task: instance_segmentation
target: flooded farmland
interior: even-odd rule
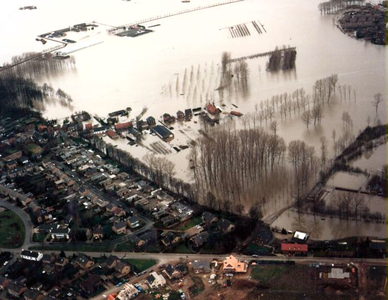
[[[327,136],[329,156],[334,156],[332,133],[334,129],[338,137],[345,132],[341,118],[344,111],[348,112],[353,120],[353,134],[364,128],[369,117],[373,124],[378,121],[385,122],[386,114],[384,106],[376,113],[371,103],[374,93],[386,94],[385,61],[387,53],[386,48],[350,38],[342,33],[335,27],[332,16],[321,16],[317,7],[320,1],[295,0],[289,1],[249,0],[155,21],[146,25],[161,24],[152,33],[134,38],[111,36],[105,32],[110,27],[188,8],[217,2],[203,0],[187,3],[169,0],[161,4],[156,0],[134,1],[128,2],[119,0],[77,1],[59,1],[55,3],[39,0],[34,3],[39,9],[32,11],[18,11],[23,1],[16,1],[5,4],[5,17],[0,22],[3,29],[8,24],[15,24],[0,33],[4,46],[0,55],[0,63],[7,61],[15,54],[54,46],[53,41],[44,46],[34,40],[37,35],[78,23],[96,21],[100,26],[98,40],[104,42],[71,54],[76,60],[76,67],[51,76],[37,78],[40,83],[46,82],[65,91],[73,97],[73,111],[84,110],[103,117],[109,112],[128,107],[132,108],[131,118],[137,116],[144,107],[148,108],[147,114],[159,119],[164,112],[175,114],[177,110],[205,105],[207,101],[225,105],[227,110],[232,110],[234,103],[243,114],[254,111],[255,106],[277,94],[290,93],[302,87],[309,94],[315,81],[335,73],[339,75],[339,84],[351,87],[350,95],[344,96],[337,91],[329,104],[325,107],[323,121],[319,124],[306,128],[298,114],[283,120],[276,114],[279,125],[279,133],[287,143],[298,138],[319,150],[320,137]],[[283,45],[297,48],[296,68],[290,71],[266,72],[267,56],[247,60],[249,71],[248,90],[242,91],[237,89],[223,93],[219,93],[221,55],[224,50],[230,52],[232,58],[248,56],[273,50]],[[167,157],[176,164],[176,176],[190,182],[191,178],[187,157],[189,150],[174,153],[171,145],[186,144],[198,136],[199,123],[194,123],[195,118],[191,122],[174,129],[176,140],[161,147],[169,150]],[[109,141],[141,158],[145,155],[152,144],[160,142],[157,137],[146,137],[145,147],[130,147],[125,140]],[[54,103],[45,107],[44,117],[61,119],[72,113],[68,108]],[[323,230],[322,236],[352,234],[357,226],[345,226],[339,231],[329,224],[336,223],[320,220],[330,228]],[[266,208],[267,215],[286,206],[293,200],[289,195],[279,195],[274,203]],[[288,228],[294,221],[294,212],[287,211],[274,223]],[[361,226],[360,230],[383,232],[385,225],[370,224],[368,229]],[[243,34],[232,32],[228,28],[248,24]],[[358,162],[361,168],[369,168],[370,161]],[[384,156],[384,150],[378,150],[379,159]],[[311,216],[306,216],[307,221],[312,222]],[[255,28],[260,25],[260,32]]]

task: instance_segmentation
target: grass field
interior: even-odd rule
[[[153,266],[157,263],[156,260],[150,259],[125,259],[125,261],[129,263],[137,269],[138,269],[139,272],[141,272]]]
[[[5,211],[0,213],[0,247],[7,248],[18,248],[22,246],[25,238],[25,229],[22,221],[18,215],[11,211]]]
[[[186,230],[195,226],[202,223],[202,220],[200,216],[198,216],[184,222],[180,224],[172,229],[177,230],[186,231]]]
[[[180,244],[180,245],[170,251],[170,252],[175,253],[196,253],[194,252],[188,248],[185,244]]]
[[[251,277],[256,280],[259,280],[261,283],[266,284],[275,279],[281,276],[289,267],[290,266],[252,266]]]

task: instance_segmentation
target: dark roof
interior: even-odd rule
[[[25,298],[34,299],[36,299],[40,294],[40,292],[35,290],[29,289],[23,294]]]
[[[147,281],[151,284],[155,281],[155,277],[152,275],[151,275],[147,277]]]
[[[116,256],[110,255],[105,262],[105,264],[108,266],[110,266],[116,261],[120,259]]]
[[[161,125],[156,125],[152,130],[160,137],[163,139],[166,139],[172,136],[173,134],[169,129]]]
[[[215,217],[217,221],[217,217],[213,214],[207,211],[205,211],[202,216],[203,220],[206,222],[211,222]]]
[[[192,240],[197,246],[201,246],[205,243],[206,243],[207,240],[209,236],[209,233],[205,231],[203,232],[202,232],[198,234],[194,237],[193,236]]]
[[[207,260],[194,260],[192,263],[193,269],[203,269],[205,271],[211,271],[210,262]]]
[[[233,223],[226,219],[222,218],[217,222],[218,227],[223,231],[227,230],[232,224],[233,226]]]

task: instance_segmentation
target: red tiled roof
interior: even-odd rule
[[[115,125],[115,129],[117,130],[122,129],[126,129],[132,126],[132,123],[130,122],[126,122],[124,123],[120,123]]]
[[[216,114],[217,110],[217,108],[213,105],[209,103],[206,107],[206,110],[211,114]]]
[[[281,251],[296,252],[307,252],[308,250],[308,245],[306,244],[294,244],[282,243],[281,246]]]

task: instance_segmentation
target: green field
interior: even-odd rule
[[[180,245],[174,248],[170,251],[168,252],[177,253],[195,253],[184,244],[180,244]]]
[[[173,228],[175,230],[177,230],[186,231],[186,230],[195,226],[202,223],[202,220],[200,216],[198,216],[184,222]]]
[[[252,266],[251,277],[256,280],[259,280],[261,283],[266,284],[268,283],[274,279],[279,277],[290,267],[288,266]]]
[[[129,263],[137,269],[138,269],[139,272],[141,272],[153,266],[157,263],[156,260],[150,259],[125,259],[125,261]]]
[[[0,213],[0,247],[7,248],[18,248],[22,246],[25,238],[25,229],[22,221],[18,215],[11,211],[5,211]]]

